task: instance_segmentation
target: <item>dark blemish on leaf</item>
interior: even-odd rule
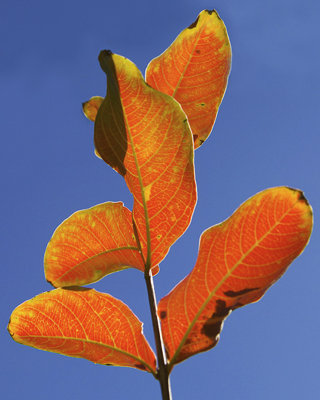
[[[103,364],[106,366],[112,366],[112,364]]]
[[[298,201],[304,202],[305,204],[309,206],[309,202],[308,201],[304,195],[304,193],[300,190],[294,188],[288,187],[286,188],[294,192],[295,193],[299,192],[298,193]]]
[[[82,290],[83,292],[92,290],[92,288],[76,286],[66,286],[61,288],[64,290],[73,291],[81,292]]]
[[[170,356],[169,351],[165,348],[166,357],[169,362],[170,360]]]
[[[260,288],[247,288],[242,290],[236,291],[232,291],[232,290],[224,292],[225,295],[229,297],[237,297],[245,294],[258,289]]]
[[[146,367],[142,364],[135,364],[135,367],[141,369],[142,370],[146,370]]]
[[[211,320],[208,320],[204,326],[202,327],[201,332],[202,333],[206,336],[214,340],[216,340],[216,338],[220,332],[221,331],[222,321],[220,321],[212,323]]]
[[[308,201],[304,195],[305,194],[301,191],[298,191],[299,196],[298,199],[299,201],[303,202],[308,206],[309,206],[309,202]]]
[[[226,307],[226,302],[222,300],[217,300],[216,303],[216,310],[203,326],[200,332],[215,341],[217,340],[217,335],[220,333],[223,321],[229,314],[232,309],[230,307]]]
[[[204,142],[204,140],[203,139],[199,139],[199,146],[201,146]]]
[[[161,311],[160,314],[160,319],[165,319],[167,315],[167,312],[165,311]]]
[[[198,54],[200,54],[202,52],[198,49],[197,49],[194,51]]]
[[[210,15],[214,14],[212,13],[216,14],[216,15],[219,19],[220,21],[221,19],[219,15],[215,9],[211,10],[206,10],[208,9],[204,10]]]
[[[198,22],[199,18],[199,15],[197,18],[187,29],[191,29],[195,28]]]
[[[47,282],[54,287],[56,287],[54,285],[50,280],[46,279]]]
[[[228,315],[230,310],[230,308],[228,307],[226,307],[226,302],[222,300],[216,300],[216,310],[212,317],[215,316],[224,317]]]

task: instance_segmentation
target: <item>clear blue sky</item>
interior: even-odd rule
[[[172,374],[173,400],[204,399],[224,400],[315,399],[320,398],[319,241],[320,169],[319,165],[320,85],[319,25],[320,5],[318,0],[301,2],[293,0],[245,1],[232,0],[92,1],[75,0],[37,1],[2,0],[0,18],[1,156],[1,232],[0,395],[7,400],[23,399],[96,399],[161,399],[158,384],[151,375],[132,369],[98,366],[83,360],[69,358],[19,345],[12,341],[6,329],[11,311],[21,302],[51,288],[43,278],[43,256],[46,245],[57,225],[75,211],[106,201],[123,201],[130,208],[132,201],[121,177],[93,155],[93,125],[82,116],[81,103],[94,95],[105,95],[106,82],[97,60],[99,50],[107,49],[130,58],[143,72],[149,60],[162,52],[183,28],[191,24],[202,9],[216,8],[227,26],[233,50],[233,62],[229,85],[210,139],[196,153],[196,169],[199,198],[190,229],[171,250],[155,280],[158,300],[192,269],[196,258],[199,236],[204,229],[227,218],[244,200],[264,188],[285,185],[302,189],[314,208],[315,228],[308,248],[260,302],[236,311],[226,321],[220,342],[215,349],[189,359],[175,368]],[[153,340],[143,278],[139,271],[128,270],[108,277],[92,286],[124,300],[144,322],[144,330],[151,344]]]

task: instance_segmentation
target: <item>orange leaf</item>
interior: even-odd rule
[[[101,105],[103,100],[103,97],[98,96],[94,96],[87,101],[82,104],[84,115],[90,120],[94,122],[99,108],[100,108]]]
[[[46,249],[44,260],[45,275],[47,280],[55,287],[83,285],[94,282],[111,273],[131,267],[144,271],[144,265],[132,227],[132,213],[120,203],[107,202],[75,213],[63,222],[55,231]]]
[[[166,51],[151,61],[146,70],[146,81],[153,87],[172,96],[180,103],[188,118],[194,138],[194,148],[199,147],[208,137],[212,129],[221,102],[224,95],[231,66],[231,48],[225,25],[215,10],[211,11],[204,10],[199,15],[196,21],[178,35],[176,39]]]
[[[158,311],[161,320],[165,344],[172,365],[202,351],[210,349],[218,342],[224,319],[236,308],[259,300],[270,286],[283,274],[291,262],[302,252],[308,241],[312,230],[312,211],[301,191],[284,187],[279,187],[266,190],[255,195],[240,206],[230,218],[218,225],[211,227],[202,234],[197,262],[190,274],[185,278],[165,297],[160,301]]]
[[[99,58],[101,66],[107,75],[107,95],[98,112],[95,124],[95,145],[101,157],[123,176],[134,198],[133,217],[137,233],[145,260],[147,270],[152,266],[156,265],[164,258],[170,247],[183,233],[189,225],[196,202],[196,189],[194,176],[192,135],[185,115],[178,103],[171,97],[157,91],[147,85],[137,67],[129,60],[108,51],[101,51]]]
[[[34,347],[39,349],[74,357],[81,357],[98,364],[133,367],[155,373],[156,359],[142,332],[142,324],[128,307],[119,300],[107,294],[101,293],[94,290],[81,288],[65,289],[60,288],[49,292],[43,293],[19,305],[12,313],[8,327],[9,332],[13,339],[19,343]]]

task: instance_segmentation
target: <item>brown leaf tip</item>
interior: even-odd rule
[[[113,54],[113,52],[112,51],[108,49],[109,50],[103,50],[101,51],[99,57],[100,55],[103,56],[112,56]]]
[[[214,9],[211,10],[205,9],[205,13],[206,12],[210,15],[214,14],[212,13],[216,14],[217,17],[221,20],[221,19],[216,10]]]
[[[286,188],[292,191],[296,194],[297,194],[297,200],[302,203],[303,203],[308,207],[310,208],[310,215],[312,215],[312,209],[310,205],[310,204],[306,198],[304,194],[301,190],[289,187]]]
[[[308,201],[304,195],[304,193],[302,191],[298,190],[298,200],[305,203],[308,207],[309,206],[309,202]]]
[[[105,59],[111,57],[113,54],[111,50],[103,50],[101,51],[100,52],[98,58],[100,65],[102,69],[103,70],[105,71],[104,67],[104,63]]]
[[[221,19],[218,14],[216,10],[214,9],[210,10],[206,9],[200,13],[197,18],[187,29],[192,29],[196,27],[198,23],[200,15],[205,12],[206,13],[210,15],[215,14],[216,14],[216,15],[220,21]]]

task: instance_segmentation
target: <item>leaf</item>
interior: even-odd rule
[[[93,97],[92,97],[87,101],[82,104],[83,111],[85,116],[90,120],[94,122],[98,111],[102,103],[103,99],[104,98],[99,96],[95,96]],[[94,151],[96,156],[101,159],[101,157],[97,151],[96,148]]]
[[[82,104],[83,111],[86,117],[90,120],[94,122],[99,108],[100,108],[101,105],[103,100],[103,97],[97,96],[93,96],[95,97],[92,97],[87,101]]]
[[[166,255],[170,247],[183,233],[189,225],[196,202],[196,188],[194,175],[192,135],[185,115],[178,103],[172,98],[151,88],[144,80],[138,69],[131,61],[108,51],[101,51],[99,58],[102,69],[107,73],[107,95],[98,112],[95,123],[95,146],[104,161],[110,165],[123,176],[134,198],[133,219],[144,257],[147,271],[152,266],[157,265]]]
[[[132,214],[121,202],[117,203],[108,202],[74,213],[59,226],[54,233],[46,249],[44,260],[45,277],[54,287],[83,285],[94,282],[111,273],[132,267],[144,271],[144,263],[132,228]]]
[[[214,124],[220,104],[224,96],[231,67],[231,48],[225,25],[215,10],[204,10],[199,15],[195,22],[181,32],[168,49],[158,57],[152,60],[149,64],[146,71],[146,80],[148,84],[164,93],[174,97],[181,105],[187,116],[194,138],[194,148],[199,147],[208,137]]]
[[[142,324],[128,307],[119,300],[107,294],[101,293],[91,289],[77,288],[71,289],[59,289],[43,293],[19,305],[12,313],[8,327],[9,333],[16,342],[40,349],[73,357],[81,357],[98,364],[133,367],[155,373],[156,360],[154,354],[142,333]]]
[[[198,258],[194,269],[166,296],[160,301],[158,311],[161,322],[166,349],[172,365],[202,351],[208,350],[217,344],[224,320],[234,309],[259,300],[273,283],[280,278],[292,261],[301,253],[308,242],[312,228],[312,210],[301,191],[284,187],[279,187],[266,190],[255,195],[240,206],[231,217],[222,223],[206,230],[201,237]]]

